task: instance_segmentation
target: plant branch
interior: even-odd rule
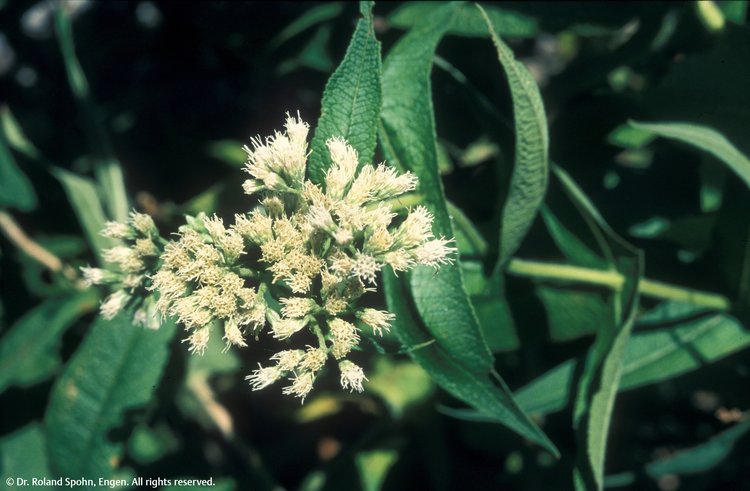
[[[75,281],[77,277],[76,271],[70,266],[65,264],[55,255],[32,239],[23,231],[10,214],[4,211],[0,211],[0,229],[10,242],[27,255],[48,269],[56,273],[62,273],[68,280]]]
[[[620,291],[626,279],[619,273],[615,271],[604,271],[562,264],[529,261],[520,259],[512,259],[507,265],[507,272],[513,275],[542,279],[573,282],[605,287],[614,291]],[[639,281],[639,291],[644,296],[664,300],[671,300],[685,302],[712,309],[721,310],[728,310],[731,306],[730,301],[722,295],[675,286],[644,278]]]

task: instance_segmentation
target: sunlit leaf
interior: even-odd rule
[[[338,137],[346,139],[358,152],[360,166],[371,162],[376,144],[377,124],[381,101],[381,92],[380,69],[381,63],[380,44],[375,37],[370,6],[363,7],[364,18],[359,20],[344,58],[341,63],[328,80],[323,96],[321,114],[311,144],[311,153],[308,168],[309,178],[316,183],[323,183],[326,171],[331,164],[330,156],[325,144],[329,138]]]

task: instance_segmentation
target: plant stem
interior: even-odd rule
[[[543,279],[574,282],[606,287],[614,291],[620,291],[626,279],[619,273],[615,271],[604,271],[562,264],[529,261],[520,259],[512,259],[508,264],[506,270],[511,274],[527,277]],[[695,305],[718,310],[728,310],[731,306],[730,301],[722,295],[694,290],[644,278],[639,281],[639,291],[644,296],[664,300],[671,300],[685,302]]]
[[[50,270],[57,273],[62,273],[68,280],[76,282],[77,278],[77,272],[71,267],[63,263],[59,258],[29,237],[20,227],[13,218],[12,216],[4,211],[0,211],[0,229],[7,238],[11,242],[30,257],[38,262]]]

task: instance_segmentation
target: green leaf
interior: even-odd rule
[[[9,483],[11,478],[15,486],[22,487],[18,479],[25,479],[29,484],[32,478],[51,478],[48,465],[43,431],[38,423],[34,422],[0,439],[0,460],[2,464],[0,474],[0,481],[7,484],[6,490],[15,487]],[[55,490],[54,486],[36,485],[32,487],[37,490]]]
[[[654,119],[664,121],[680,121],[712,128],[722,134],[746,155],[750,154],[750,141],[747,137],[747,129],[750,125],[750,93],[747,89],[747,82],[750,78],[750,64],[746,63],[750,56],[750,31],[748,27],[727,23],[721,35],[710,50],[688,54],[678,63],[672,63],[668,72],[654,88],[646,93],[643,103]],[[717,74],[732,74],[726,76]]]
[[[511,93],[514,118],[515,144],[515,161],[506,202],[503,208],[500,238],[500,247],[497,271],[505,264],[517,250],[530,227],[544,198],[548,176],[548,142],[547,123],[543,104],[539,90],[532,76],[523,64],[515,60],[513,53],[498,36],[487,13],[477,5],[485,20],[497,52],[500,63],[505,73]]]
[[[435,126],[432,108],[431,91],[429,76],[436,47],[450,23],[457,5],[448,3],[401,39],[385,60],[383,72],[383,107],[381,113],[381,139],[388,161],[400,168],[412,171],[419,179],[419,191],[424,195],[424,202],[434,214],[433,231],[437,236],[454,237],[455,233],[448,211],[437,166]],[[482,337],[464,287],[459,265],[444,265],[436,271],[432,268],[417,267],[410,276],[414,299],[421,317],[432,333],[451,355],[478,373],[486,373],[493,367],[493,358]]]
[[[26,175],[18,167],[10,150],[5,132],[0,132],[0,208],[11,207],[15,208],[21,211],[29,211],[34,209],[37,205],[37,199],[31,183]]]
[[[676,140],[699,148],[709,153],[723,162],[750,188],[750,159],[739,151],[725,136],[710,127],[689,123],[673,122],[644,123],[629,121],[630,126],[636,129],[649,132],[655,135]]]
[[[55,23],[57,38],[60,45],[69,85],[84,120],[85,129],[91,151],[95,157],[95,173],[97,182],[104,192],[102,198],[108,212],[108,216],[115,220],[124,222],[127,218],[130,209],[121,166],[114,154],[101,117],[93,99],[88,82],[75,52],[72,25],[69,14],[64,6],[60,5],[55,10]]]
[[[277,48],[295,36],[316,25],[335,18],[342,12],[344,5],[341,1],[333,3],[328,3],[313,7],[306,11],[281,31],[269,44],[268,50],[272,50]]]
[[[398,458],[398,454],[395,450],[387,449],[375,449],[377,450],[359,452],[355,457],[355,461],[361,481],[363,491],[377,491],[381,490],[389,471]]]
[[[584,290],[579,287],[548,286],[543,284],[536,287],[537,294],[544,305],[547,317],[550,336],[553,341],[561,342],[579,338],[596,332],[604,325],[611,322],[611,312],[602,293]]]
[[[331,163],[330,156],[325,143],[331,137],[343,137],[358,151],[360,166],[370,162],[373,156],[376,144],[378,116],[381,102],[381,90],[380,71],[381,65],[380,44],[375,37],[370,6],[364,18],[359,20],[344,58],[327,82],[322,101],[321,114],[311,145],[312,151],[308,166],[309,178],[314,182],[320,184],[324,182],[325,174]]]
[[[50,376],[60,364],[60,357],[57,350],[65,330],[84,314],[91,311],[96,305],[96,291],[91,290],[59,299],[48,300],[29,311],[11,327],[0,340],[0,392],[12,385],[27,387],[39,382]]]
[[[629,342],[623,360],[623,369],[619,390],[629,390],[670,379],[698,369],[708,364],[719,360],[750,346],[750,335],[737,320],[725,313],[718,313],[695,319],[696,315],[701,313],[700,308],[686,304],[670,303],[660,305],[639,319],[638,325],[675,324],[670,327],[634,333]],[[526,411],[532,413],[546,413],[561,410],[569,399],[576,361],[569,360],[517,391],[517,400]]]
[[[485,10],[489,19],[498,35],[512,37],[528,38],[536,36],[539,31],[538,23],[534,18],[509,9],[486,5]],[[464,36],[479,37],[486,37],[488,33],[485,21],[480,12],[470,5],[462,5],[455,14],[452,24],[446,33]],[[402,5],[388,16],[389,23],[395,27],[407,29],[416,25],[423,19],[436,10],[444,2],[409,2]]]
[[[247,161],[247,153],[242,149],[243,145],[241,142],[233,140],[218,140],[209,142],[206,146],[206,153],[210,156],[225,163],[230,166],[236,168],[242,168]]]
[[[464,366],[460,364],[438,343],[426,343],[425,334],[409,302],[410,296],[404,285],[393,273],[385,271],[383,277],[388,307],[396,316],[392,329],[405,346],[423,346],[409,351],[409,355],[427,371],[438,385],[451,394],[475,408],[478,414],[488,421],[502,424],[528,439],[541,445],[555,455],[560,455],[555,447],[544,434],[517,405],[509,389],[502,380],[494,371],[484,376],[480,376],[467,370]]]
[[[618,271],[626,280],[621,289],[611,295],[611,321],[599,327],[596,338],[579,380],[574,411],[574,422],[580,447],[574,471],[574,481],[577,489],[603,489],[605,451],[611,415],[621,376],[624,357],[639,300],[638,287],[643,268],[641,253],[615,234],[575,182],[560,167],[553,167],[554,173],[568,196],[590,225],[592,233],[599,237],[599,243],[609,264],[609,269]]]
[[[409,407],[423,401],[434,392],[434,385],[426,371],[411,360],[399,361],[394,361],[389,357],[376,357],[375,365],[371,372],[367,386],[367,390],[380,396],[388,407],[394,419],[400,419]]]
[[[68,364],[66,369],[53,388],[45,417],[51,468],[55,475],[74,478],[99,478],[112,476],[122,457],[125,442],[112,440],[112,431],[122,425],[125,412],[141,408],[152,399],[169,355],[169,344],[175,332],[175,324],[167,322],[156,331],[133,325],[131,312],[125,311],[111,321],[100,318],[94,323],[82,344]]]
[[[646,473],[655,479],[668,474],[675,475],[693,474],[704,472],[714,467],[723,461],[731,452],[736,442],[747,434],[750,429],[750,421],[746,420],[719,434],[702,444],[679,452],[674,455],[646,465]]]
[[[93,250],[100,259],[102,250],[113,245],[113,241],[101,235],[106,219],[95,183],[91,179],[81,176],[60,168],[53,168],[52,173],[61,183],[82,228]]]
[[[17,121],[10,110],[8,106],[0,106],[0,123],[4,134],[8,144],[11,148],[32,159],[40,159],[40,153],[38,149],[28,140]]]
[[[412,350],[409,354],[428,371],[435,381],[447,391],[527,438],[556,453],[556,449],[543,433],[517,406],[508,387],[494,371],[494,359],[484,338],[464,286],[460,265],[448,264],[436,270],[424,267],[416,268],[409,277],[411,294],[407,291],[404,280],[384,271],[384,282],[389,309],[398,315],[393,329],[404,346],[413,347],[430,340],[417,326],[417,318],[437,342]],[[455,237],[437,166],[435,125],[432,107],[430,75],[435,49],[449,26],[458,6],[453,3],[440,8],[409,32],[393,47],[383,65],[383,102],[380,133],[381,144],[389,162],[401,169],[410,170],[416,174],[424,201],[434,214],[433,231],[438,236]],[[413,303],[416,315],[409,311],[409,298]]]

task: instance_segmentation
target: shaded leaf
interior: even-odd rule
[[[322,101],[321,114],[311,145],[312,151],[308,166],[309,179],[319,184],[324,182],[325,173],[330,166],[330,156],[325,144],[328,139],[334,137],[343,137],[358,151],[360,166],[370,162],[373,156],[376,143],[378,114],[380,110],[381,96],[380,68],[381,64],[380,44],[375,37],[370,6],[364,18],[359,20],[344,58],[327,82]]]
[[[514,10],[489,5],[484,7],[488,17],[498,35],[513,37],[533,37],[537,35],[539,30],[536,19]],[[480,12],[470,5],[462,5],[455,14],[452,24],[446,33],[465,36],[484,37],[488,35],[485,21]],[[433,12],[434,12],[443,2],[411,2],[405,3],[391,13],[388,18],[391,25],[401,28],[411,28]]]
[[[623,369],[619,390],[628,390],[670,379],[700,368],[750,346],[750,335],[737,320],[725,313],[717,313],[695,319],[695,315],[701,312],[698,307],[670,302],[662,304],[638,320],[640,325],[663,323],[674,324],[670,327],[635,333],[629,341],[623,361]],[[568,400],[572,384],[576,360],[569,360],[517,391],[517,400],[526,411],[544,413],[562,409]]]
[[[21,211],[29,211],[33,209],[37,206],[37,198],[30,181],[17,165],[8,145],[8,141],[5,132],[0,132],[0,208],[9,207],[15,208]]]
[[[750,159],[741,153],[724,135],[709,127],[690,123],[674,122],[645,123],[630,121],[630,126],[639,130],[646,131],[661,137],[673,139],[699,148],[711,154],[723,162],[750,188]]]
[[[395,450],[385,449],[375,449],[377,450],[359,452],[355,457],[355,462],[358,470],[363,491],[377,491],[381,490],[387,476],[388,472],[398,458],[398,454]]]
[[[7,489],[11,489],[15,486],[23,487],[17,479],[25,479],[29,484],[32,478],[49,478],[50,475],[45,446],[45,439],[42,429],[38,423],[34,422],[0,439],[0,460],[2,464],[0,474],[0,481],[7,484]],[[33,489],[54,490],[55,486],[34,485]]]
[[[269,50],[276,49],[290,39],[316,25],[336,17],[342,12],[344,5],[342,2],[334,2],[316,6],[306,11],[286,27],[279,32],[268,45]]]
[[[70,15],[64,6],[60,5],[55,8],[55,29],[61,50],[70,88],[82,114],[89,146],[95,158],[95,172],[97,183],[103,190],[102,202],[106,205],[108,216],[115,220],[123,222],[127,219],[130,206],[125,188],[121,165],[114,155],[105,127],[94,102],[88,82],[75,52],[73,33]]]
[[[750,421],[746,420],[719,434],[702,444],[679,452],[674,455],[646,465],[646,472],[655,479],[668,474],[675,474],[680,475],[704,472],[714,467],[723,461],[731,452],[736,442],[747,434],[750,429]]]
[[[60,356],[57,350],[65,330],[75,323],[81,316],[95,308],[97,296],[95,291],[89,290],[82,293],[77,293],[64,298],[48,300],[29,311],[10,328],[0,340],[0,392],[12,385],[26,387],[39,382],[52,375],[60,363]]]
[[[76,216],[95,254],[101,259],[102,250],[113,245],[113,241],[101,235],[102,230],[106,221],[106,216],[101,204],[96,185],[91,179],[81,176],[60,168],[53,168],[52,173],[61,183]]]
[[[153,396],[160,379],[169,354],[168,345],[175,333],[175,324],[166,322],[157,330],[148,330],[132,324],[132,312],[125,311],[111,321],[97,319],[82,344],[67,365],[66,369],[53,388],[45,418],[51,469],[55,475],[76,478],[91,478],[96,480],[112,476],[122,457],[124,442],[112,440],[111,432],[122,425],[125,412],[140,408],[149,402]]]
[[[584,217],[598,241],[608,263],[608,269],[618,271],[625,279],[624,285],[611,295],[611,321],[600,327],[590,354],[586,361],[578,384],[574,414],[574,425],[581,448],[577,457],[573,480],[578,489],[599,489],[603,488],[605,451],[611,415],[621,376],[624,357],[639,300],[638,289],[643,267],[641,253],[615,234],[575,182],[560,167],[553,167],[554,173],[568,196]]]

